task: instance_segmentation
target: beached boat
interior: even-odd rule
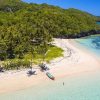
[[[51,73],[47,72],[46,74],[50,79],[55,80],[55,78],[52,74],[51,76]]]

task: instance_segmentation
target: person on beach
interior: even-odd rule
[[[64,83],[63,81],[63,85],[64,87]]]

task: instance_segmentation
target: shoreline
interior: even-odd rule
[[[95,58],[92,54],[78,46],[79,45],[76,45],[75,41],[70,39],[55,39],[55,45],[56,45],[64,50],[64,57],[58,58],[53,61],[51,61],[51,64],[46,64],[49,66],[53,66],[51,67],[50,68],[50,73],[51,73],[55,76],[56,80],[55,81],[59,79],[68,76],[72,76],[73,78],[76,74],[78,75],[83,74],[87,72],[89,73],[90,72],[98,71],[100,64],[98,60],[96,59]],[[28,77],[26,73],[27,73],[28,70],[27,69],[22,71],[14,73],[8,72],[9,73],[0,74],[0,83],[1,81],[0,88],[0,94],[10,93],[10,92],[22,90],[27,88],[37,86],[44,81],[47,83],[49,82],[53,82],[44,74],[46,73],[42,72],[38,69],[36,69],[37,73],[37,75],[35,75]],[[70,50],[71,54],[69,57],[68,54],[68,47],[71,51]],[[90,62],[92,63],[89,63]]]
[[[100,61],[100,57],[99,57],[93,52],[84,47],[76,42],[75,39],[70,39],[69,41],[72,45],[73,43],[73,46],[77,47],[75,48],[80,48],[80,50],[85,51],[83,52],[90,54],[88,55],[92,55],[92,58],[93,56],[96,60]],[[76,40],[77,40],[77,39],[76,38]]]

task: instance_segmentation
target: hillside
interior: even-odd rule
[[[17,17],[18,21],[27,22],[28,19],[31,22],[28,22],[32,27],[33,25],[37,27],[36,23],[37,24],[38,23],[45,27],[49,32],[51,34],[55,36],[64,35],[77,34],[82,32],[86,32],[87,31],[96,29],[95,19],[96,18],[87,13],[76,9],[70,8],[72,9],[62,9],[58,7],[53,6],[45,4],[40,4],[42,5],[36,4],[28,4],[23,2],[19,0],[5,0],[5,1],[4,5],[0,7],[1,12],[2,11],[0,15],[1,18],[0,23],[5,23],[1,21],[5,19],[6,23],[10,23],[7,21],[11,21],[9,22],[14,26],[13,21],[15,21],[15,25],[18,24],[16,19]],[[35,30],[35,27],[33,27],[33,30]],[[8,20],[12,18],[12,19],[13,20]]]
[[[98,30],[96,29],[99,28],[96,24],[96,18],[90,14],[87,13],[73,8],[67,9],[63,9],[59,7],[45,4],[30,4],[23,2],[19,0],[1,0],[0,3],[0,57],[4,59],[9,58],[14,58],[16,57],[23,58],[23,55],[28,52],[35,51],[39,53],[46,51],[48,46],[48,43],[52,41],[52,37],[59,37],[74,38],[88,35],[98,33],[94,30]],[[34,45],[31,43],[33,39],[38,44],[34,44]],[[41,51],[41,48],[44,49]],[[40,50],[40,51],[38,51],[36,50]],[[95,31],[90,31],[93,30]]]

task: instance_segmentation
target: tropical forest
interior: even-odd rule
[[[13,69],[17,69],[29,67],[33,64],[37,64],[41,62],[41,61],[45,61],[48,62],[53,59],[60,56],[63,56],[63,50],[60,48],[53,45],[52,42],[54,38],[78,38],[86,36],[93,34],[100,34],[100,26],[96,24],[96,21],[100,19],[96,17],[96,16],[80,10],[72,8],[66,9],[61,8],[57,6],[47,5],[49,4],[43,4],[27,3],[20,0],[0,0],[0,64],[7,70]]]

